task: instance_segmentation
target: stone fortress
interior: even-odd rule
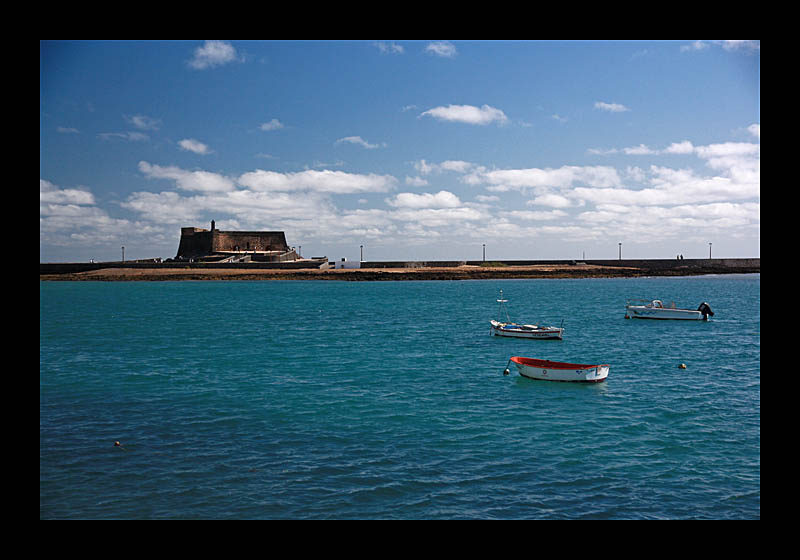
[[[181,227],[181,235],[177,254],[174,260],[217,262],[283,262],[300,260],[299,255],[288,245],[283,231],[222,231],[215,228],[215,221],[211,220],[211,230],[194,227]]]

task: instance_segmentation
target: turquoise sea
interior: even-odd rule
[[[354,282],[326,281],[40,282],[40,519],[760,519],[760,274],[676,278]],[[513,354],[561,361],[610,363],[610,375],[603,384],[578,384],[528,380],[502,371]],[[656,298],[694,309],[706,300],[716,314],[709,322],[624,320],[624,305],[627,298]],[[563,341],[503,339],[489,336],[489,320],[498,314],[498,290],[503,289],[513,320],[565,326]]]

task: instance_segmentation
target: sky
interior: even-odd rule
[[[210,228],[211,219],[219,230],[282,231],[303,256],[373,260],[480,260],[494,260],[611,259],[632,258],[731,258],[760,256],[760,41],[459,41],[455,40],[271,41],[200,40],[196,41],[40,41],[40,262],[112,261],[134,259],[175,257],[182,227]]]

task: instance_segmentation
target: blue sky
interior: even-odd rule
[[[175,256],[182,226],[209,227],[212,219],[221,230],[282,230],[303,255],[357,260],[363,244],[365,260],[480,260],[485,243],[487,259],[616,259],[621,242],[623,258],[707,258],[711,242],[713,257],[760,257],[760,41],[559,42],[555,41],[205,41],[46,41],[40,42],[40,262],[119,260],[124,245],[126,259]]]

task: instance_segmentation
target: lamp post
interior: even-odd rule
[[[483,262],[485,262],[485,244],[486,243],[482,244],[483,250]]]
[[[121,247],[122,253],[122,262],[126,261],[125,260],[125,256],[124,251],[125,253],[125,247],[123,246]]]
[[[360,261],[363,262],[363,245],[360,245]]]
[[[712,257],[711,255],[711,252],[712,242],[709,242],[709,257],[710,261]]]
[[[621,260],[621,249],[622,243],[620,242],[618,243],[619,247],[619,260]]]

